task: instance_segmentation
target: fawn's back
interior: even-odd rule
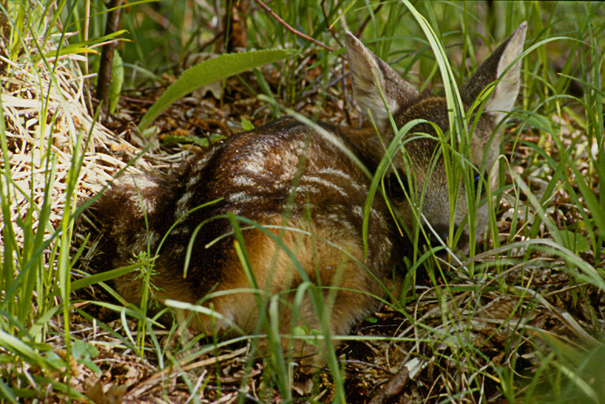
[[[364,113],[369,113],[379,128],[352,129],[322,124],[314,129],[288,117],[231,137],[173,171],[169,176],[123,176],[91,208],[104,236],[96,264],[101,271],[127,265],[135,254],[148,251],[157,256],[151,280],[158,300],[172,299],[211,307],[220,317],[198,314],[190,325],[197,332],[225,331],[236,325],[245,333],[254,330],[259,314],[257,297],[250,289],[251,283],[271,296],[280,295],[285,303],[280,305],[280,331],[287,334],[293,325],[303,324],[315,330],[324,316],[332,333],[347,333],[352,325],[375,307],[376,296],[382,296],[394,269],[415,246],[398,231],[388,204],[394,207],[401,223],[408,228],[417,223],[428,230],[430,245],[446,238],[450,230],[450,210],[454,210],[454,229],[459,236],[458,247],[464,250],[471,236],[477,238],[487,222],[485,207],[478,211],[476,236],[468,233],[465,187],[460,185],[456,206],[450,208],[447,170],[433,126],[421,122],[403,138],[401,151],[395,154],[384,176],[387,198],[380,191],[368,202],[372,178],[385,156],[385,147],[397,136],[388,117],[390,112],[398,129],[415,119],[431,121],[445,133],[449,128],[446,99],[422,95],[351,35],[347,33],[347,54],[357,101]],[[470,156],[479,180],[491,184],[490,172],[499,153],[500,137],[494,130],[507,111],[511,110],[519,89],[520,61],[504,72],[521,53],[526,29],[525,22],[497,49],[461,87],[461,97],[467,109],[491,81],[500,80],[487,102],[470,141]],[[139,302],[142,293],[140,277],[126,275],[114,280],[115,289],[130,302]],[[292,309],[297,287],[307,281],[323,288],[324,311],[316,315],[317,301],[307,293],[296,310]],[[367,236],[364,240],[364,221],[367,225]]]

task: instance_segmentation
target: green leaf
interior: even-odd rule
[[[591,246],[589,242],[586,238],[579,234],[568,230],[558,230],[561,237],[561,240],[565,243],[565,247],[572,251],[576,253],[583,253],[591,251]]]
[[[378,323],[378,319],[376,317],[372,316],[369,316],[365,318],[365,322],[366,321],[372,324],[376,324]]]
[[[129,273],[145,265],[145,262],[138,262],[128,266],[122,267],[108,271],[103,272],[85,277],[71,283],[71,290],[72,292],[87,286],[101,282],[105,282],[118,277]]]
[[[292,331],[292,335],[296,336],[301,337],[309,335],[309,331],[306,326],[300,325],[298,326],[293,327]]]
[[[189,136],[165,135],[162,141],[162,145],[167,145],[175,143],[188,143],[186,144],[192,143],[198,146],[202,147],[206,147],[210,146],[210,144],[225,138],[225,136],[215,134],[210,136],[210,143],[208,138],[203,137]]]
[[[84,341],[76,339],[73,344],[72,349],[72,353],[73,357],[93,371],[98,374],[102,374],[102,370],[91,360],[99,354],[98,349],[93,345]]]
[[[129,41],[126,39],[116,38],[128,32],[125,30],[121,30],[105,36],[88,40],[65,46],[60,47],[57,55],[57,50],[53,50],[44,54],[44,57],[48,59],[49,58],[57,56],[61,57],[66,55],[88,53],[94,53],[98,54],[99,52],[90,47],[115,39],[121,41]],[[38,55],[35,60],[40,57]]]
[[[112,115],[115,112],[122,89],[124,80],[124,68],[122,59],[118,51],[116,51],[113,56],[112,65],[111,81],[109,89],[109,111]]]
[[[215,58],[204,61],[186,70],[176,82],[169,86],[165,92],[148,111],[142,119],[139,125],[140,130],[144,129],[163,111],[174,102],[189,93],[205,85],[243,72],[247,70],[280,60],[297,54],[297,52],[292,50],[281,50],[269,49],[271,50],[252,51],[221,55]]]
[[[241,121],[242,129],[246,131],[250,131],[254,129],[254,126],[251,121],[250,121],[243,117],[241,117]]]
[[[57,370],[64,366],[64,363],[58,366],[54,366],[55,364],[48,361],[34,349],[30,345],[28,342],[19,339],[1,330],[0,331],[0,345],[7,351],[18,356],[29,363],[44,367],[50,367]]]

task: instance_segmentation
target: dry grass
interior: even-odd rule
[[[513,168],[533,192],[510,188],[503,196],[497,221],[502,243],[518,242],[517,246],[499,248],[489,245],[474,260],[481,270],[473,275],[461,270],[435,274],[433,279],[419,282],[400,303],[384,307],[375,317],[359,325],[338,352],[345,375],[344,385],[347,403],[369,403],[498,402],[522,398],[526,390],[537,388],[535,371],[544,372],[560,349],[579,356],[601,345],[597,338],[605,328],[605,291],[575,276],[582,271],[577,263],[559,254],[545,224],[536,232],[546,248],[525,255],[530,244],[521,229],[531,226],[537,213],[530,197],[539,197],[544,186],[531,144],[539,131],[519,121],[508,130],[529,144],[507,142],[504,148]],[[61,223],[66,203],[65,187],[78,143],[84,156],[77,182],[77,200],[82,201],[99,192],[108,181],[151,144],[146,153],[127,169],[137,171],[164,171],[185,160],[195,146],[163,145],[167,135],[182,137],[215,134],[227,136],[240,130],[242,116],[257,125],[271,119],[272,113],[237,77],[227,80],[221,101],[208,92],[195,93],[171,107],[156,122],[158,133],[146,139],[133,128],[147,104],[134,99],[144,95],[146,101],[156,99],[162,87],[153,87],[122,98],[116,115],[105,118],[104,125],[95,123],[88,110],[87,81],[78,64],[78,56],[70,55],[49,66],[26,57],[14,62],[1,55],[2,82],[2,103],[8,152],[1,170],[9,166],[11,182],[1,182],[5,195],[10,195],[10,221],[17,224],[34,204],[42,205],[48,180],[48,155],[55,159],[51,198],[51,213],[45,233],[50,238]],[[147,334],[144,353],[138,350],[135,324],[106,305],[96,304],[99,287],[79,293],[70,318],[71,338],[95,347],[69,362],[70,371],[54,372],[29,366],[27,362],[4,362],[5,370],[22,366],[16,373],[56,378],[96,403],[187,403],[194,393],[196,402],[282,402],[270,362],[253,357],[246,339],[218,344],[205,340],[194,346],[177,347],[167,331],[157,329]],[[314,90],[301,96],[293,109],[325,121],[352,124],[357,115],[348,102],[349,95],[339,87],[329,88],[324,108],[315,109],[320,71],[306,70],[294,86],[300,89],[315,81]],[[291,380],[294,402],[332,402],[339,394],[328,370],[307,376],[294,371]],[[573,157],[596,190],[600,175],[581,163],[594,145],[572,143],[582,129],[573,114],[564,112],[551,118],[561,121],[561,141],[577,146]],[[573,199],[561,186],[544,210],[561,229],[583,220]],[[65,356],[64,324],[57,314],[48,321],[43,341],[60,356]],[[605,262],[595,262],[594,251],[579,251],[577,256],[600,277],[605,269]],[[63,392],[38,387],[39,398],[51,402],[61,402]],[[264,78],[276,89],[284,79],[277,69],[264,69]],[[27,229],[14,225],[16,244],[26,243]],[[307,67],[317,60],[311,51],[299,62]],[[344,78],[343,65],[334,66],[331,77]],[[54,249],[44,250],[45,262],[52,266]],[[550,144],[540,144],[540,148],[556,158]],[[84,133],[88,136],[87,148],[76,140]],[[81,244],[87,235],[79,232],[74,236]],[[33,213],[33,230],[38,228],[37,214]],[[246,83],[253,83],[252,74],[243,76]],[[509,175],[507,182],[520,181]],[[2,238],[0,250],[6,249]],[[91,313],[103,321],[90,318]]]

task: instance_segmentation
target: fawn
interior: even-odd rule
[[[450,225],[450,209],[455,209],[454,223],[460,235],[457,247],[463,249],[469,244],[465,187],[460,183],[456,208],[450,207],[446,170],[433,126],[422,122],[405,135],[404,152],[399,151],[384,174],[385,192],[379,192],[366,204],[372,180],[366,171],[374,175],[385,155],[385,147],[397,136],[389,115],[398,129],[415,118],[434,122],[445,134],[449,129],[447,100],[420,93],[351,34],[346,33],[346,48],[357,104],[375,121],[375,126],[356,129],[318,123],[314,129],[288,116],[244,133],[236,134],[172,171],[171,175],[123,175],[89,208],[102,233],[97,269],[106,270],[128,265],[135,253],[160,251],[154,261],[151,280],[158,301],[169,299],[206,306],[218,314],[195,313],[189,327],[194,332],[228,332],[234,327],[245,333],[253,332],[262,312],[258,305],[259,290],[267,296],[281,296],[279,334],[287,334],[296,324],[319,330],[324,315],[331,334],[347,334],[354,324],[374,309],[396,267],[415,245],[398,231],[391,210],[396,211],[402,226],[411,227],[417,220],[411,210],[420,210],[422,226],[433,229],[426,233],[446,239]],[[520,57],[527,27],[525,22],[487,58],[460,89],[461,98],[467,110],[490,83],[498,80],[474,127],[470,143],[471,161],[488,187],[495,179],[490,173],[499,153],[501,135],[494,130],[516,101],[520,85]],[[142,294],[141,278],[129,273],[113,280],[116,291],[129,302],[140,302]],[[307,292],[294,309],[297,287],[305,281],[320,287],[325,303],[318,315],[316,301]],[[476,238],[487,225],[486,206],[478,210]],[[412,179],[423,197],[408,184]],[[368,228],[364,241],[364,220]],[[430,135],[413,136],[419,132]]]

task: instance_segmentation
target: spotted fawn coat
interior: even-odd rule
[[[397,210],[401,225],[409,227],[417,220],[410,205],[418,205],[423,226],[436,230],[430,234],[446,238],[451,222],[444,158],[434,157],[438,141],[425,137],[406,138],[404,146],[410,165],[397,155],[385,175],[387,198],[379,191],[367,205],[372,175],[385,155],[384,149],[395,136],[389,114],[399,129],[415,118],[433,122],[447,133],[449,125],[446,99],[420,94],[351,34],[346,35],[347,54],[356,99],[363,112],[369,114],[378,127],[355,129],[320,123],[312,128],[288,116],[248,132],[233,135],[203,155],[191,159],[168,175],[122,175],[88,211],[97,219],[102,235],[96,266],[102,271],[130,264],[134,255],[148,250],[155,256],[151,279],[155,296],[161,301],[170,299],[209,307],[220,316],[196,313],[189,327],[196,332],[224,332],[235,326],[244,332],[253,332],[259,318],[258,297],[281,296],[279,331],[287,335],[295,324],[318,330],[321,317],[325,316],[331,334],[347,334],[356,322],[372,311],[401,260],[415,246],[398,230],[388,204]],[[470,152],[472,163],[488,177],[499,153],[500,135],[493,130],[512,107],[520,88],[520,57],[527,27],[524,22],[478,69],[460,88],[461,98],[467,109],[490,83],[499,78],[471,137]],[[130,273],[113,280],[116,291],[130,302],[140,302],[142,279]],[[297,308],[293,309],[297,287],[306,281],[323,288],[324,308],[318,316],[315,301],[306,293]],[[461,227],[467,212],[464,188],[461,184],[455,211],[455,227]],[[424,196],[412,195],[410,202],[401,188],[411,176]],[[468,226],[462,230],[458,247],[464,249],[469,241]],[[411,132],[436,133],[432,126],[420,123]],[[485,229],[487,212],[481,207],[476,228]],[[233,220],[237,221],[244,243],[235,240]],[[253,293],[251,283],[264,293]],[[367,224],[367,239],[363,235],[364,220]],[[237,249],[247,252],[245,261]]]

